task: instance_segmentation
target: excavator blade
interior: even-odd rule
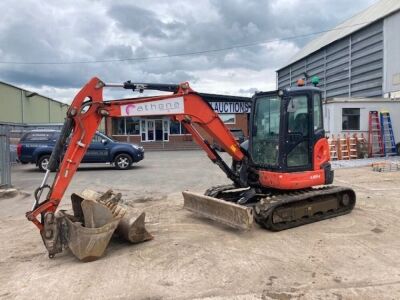
[[[184,208],[198,215],[215,221],[237,229],[242,229],[247,230],[251,229],[254,220],[252,208],[240,205],[230,202],[207,196],[195,193],[185,191],[182,192],[184,199]]]

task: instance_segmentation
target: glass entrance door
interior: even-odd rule
[[[169,124],[170,124],[168,119],[142,119],[140,123],[140,130],[141,140],[142,142],[155,141],[169,141]]]
[[[158,141],[163,141],[163,120],[155,120],[155,140]]]
[[[155,120],[146,120],[147,126],[147,134],[146,141],[154,141],[155,139]]]

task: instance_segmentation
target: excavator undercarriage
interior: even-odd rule
[[[237,188],[232,185],[221,185],[210,188],[206,191],[204,196],[188,192],[183,192],[184,202],[185,208],[207,218],[212,219],[235,228],[244,229],[250,229],[254,220],[264,228],[273,231],[280,231],[350,213],[354,207],[356,199],[354,191],[350,188],[333,186],[324,186],[317,188],[311,188],[293,191],[281,191],[277,190],[263,191],[263,193],[254,193],[253,198],[243,205],[236,204],[249,189]]]

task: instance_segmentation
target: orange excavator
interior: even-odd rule
[[[39,228],[44,243],[51,257],[66,247],[78,248],[85,260],[93,260],[103,253],[91,254],[97,243],[107,245],[110,237],[123,219],[126,211],[111,197],[98,196],[89,203],[85,196],[72,198],[73,214],[56,210],[83,157],[103,117],[147,116],[166,115],[181,123],[206,153],[213,163],[219,166],[233,184],[211,187],[202,195],[187,191],[183,192],[185,208],[201,216],[241,229],[250,229],[254,220],[266,229],[277,231],[294,227],[349,213],[353,209],[356,199],[355,192],[350,188],[331,185],[334,176],[331,170],[329,148],[323,125],[321,90],[310,84],[272,92],[258,92],[252,98],[248,140],[240,145],[203,95],[192,90],[187,82],[179,84],[163,84],[141,83],[109,84],[93,77],[77,94],[68,110],[62,131],[51,156],[46,174],[40,186],[35,192],[35,200],[32,208],[25,216]],[[102,93],[105,87],[130,89],[134,91],[155,90],[172,93],[167,95],[103,101]],[[141,221],[126,219],[120,235],[127,236],[138,233],[138,226],[144,233],[144,217],[140,217]],[[228,165],[221,157],[216,149],[215,144],[232,157],[232,164]],[[52,185],[47,184],[50,172],[56,172]],[[200,132],[206,132],[213,142],[203,138]],[[104,208],[109,208],[108,219],[104,221]],[[47,196],[41,201],[42,192],[48,188]],[[143,237],[138,237],[136,241],[149,239],[148,233]],[[88,225],[98,223],[97,227]]]

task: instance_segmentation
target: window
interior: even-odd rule
[[[103,138],[103,137],[97,134],[95,134],[93,138],[91,143],[101,143],[101,142]]]
[[[128,117],[125,119],[126,123],[126,134],[129,135],[139,135],[140,133],[140,119],[131,117]]]
[[[318,130],[323,128],[322,119],[322,109],[320,95],[319,93],[315,93],[313,98],[313,102],[314,120],[314,131]]]
[[[360,109],[358,108],[343,108],[342,111],[342,130],[360,130]]]
[[[139,135],[140,133],[140,118],[128,117],[126,118],[113,118],[112,121],[112,134],[115,135]]]
[[[185,127],[179,122],[177,121],[170,121],[170,134],[179,135],[189,134]]]
[[[112,121],[112,134],[115,135],[125,135],[125,118],[113,118]]]
[[[171,121],[170,124],[170,134],[180,134],[180,126],[181,128],[180,122],[176,121]]]
[[[288,105],[288,133],[300,133],[304,136],[308,136],[308,128],[309,128],[308,124],[309,122],[307,105],[308,99],[307,101],[307,96],[294,96]]]
[[[235,115],[236,114],[219,114],[219,116],[224,123],[227,124],[236,124]]]
[[[28,134],[27,134],[24,139],[26,141],[46,141],[51,139],[51,138],[54,134],[54,132],[33,132]]]
[[[263,97],[256,99],[255,108],[253,138],[253,144],[251,149],[253,161],[257,164],[278,165],[279,134],[280,120],[280,105],[281,103],[280,98],[274,97]]]

